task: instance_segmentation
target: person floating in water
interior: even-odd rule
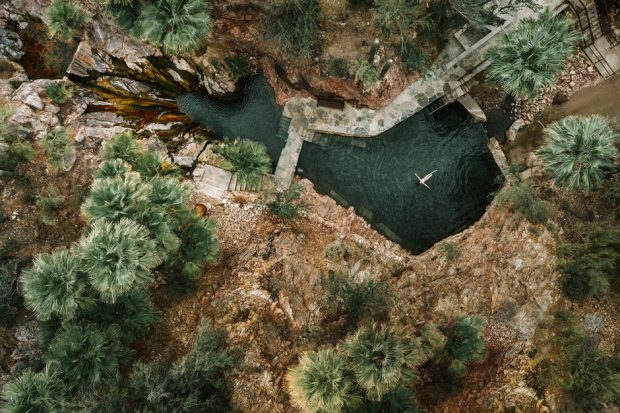
[[[437,171],[438,170],[434,170],[422,178],[420,178],[415,172],[415,174],[419,181],[419,183],[430,189],[430,188],[425,182],[432,177],[433,173]]]

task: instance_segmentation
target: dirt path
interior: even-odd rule
[[[529,154],[537,149],[542,145],[544,140],[543,127],[563,117],[570,115],[586,115],[598,114],[612,118],[620,116],[620,79],[620,74],[616,74],[608,79],[595,85],[584,88],[577,92],[564,104],[551,106],[546,110],[531,123],[520,131],[514,143],[504,148],[509,164],[523,164]]]

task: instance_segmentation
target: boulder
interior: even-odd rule
[[[0,28],[0,54],[12,60],[19,60],[25,53],[21,51],[23,44],[18,34],[14,32],[6,30],[7,29]]]
[[[558,91],[554,97],[552,103],[552,104],[556,104],[555,105],[564,103],[568,101],[569,97],[566,93],[562,91]]]
[[[39,95],[35,92],[27,96],[25,100],[24,99],[24,103],[34,109],[38,110],[42,110],[44,107],[44,105]]]
[[[518,132],[522,127],[526,125],[526,123],[524,119],[516,119],[508,129],[506,132],[506,138],[509,142],[513,142],[516,138]]]
[[[467,94],[462,96],[458,99],[459,103],[468,111],[475,121],[480,122],[486,122],[487,118],[484,112],[473,98],[473,97]]]

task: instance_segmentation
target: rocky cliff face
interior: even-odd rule
[[[207,271],[196,294],[164,313],[160,329],[166,330],[166,342],[153,343],[149,350],[155,358],[173,358],[187,348],[202,317],[208,316],[228,331],[230,347],[244,347],[244,369],[235,382],[234,400],[243,412],[293,412],[286,400],[283,378],[287,367],[295,363],[300,352],[323,344],[332,345],[346,334],[347,326],[335,326],[328,321],[321,278],[330,271],[338,271],[358,280],[369,279],[384,280],[390,284],[392,307],[390,318],[413,326],[456,314],[479,314],[487,320],[484,334],[489,358],[478,367],[474,366],[464,392],[440,405],[430,407],[432,411],[512,411],[526,411],[543,405],[525,383],[525,376],[531,363],[527,353],[534,330],[558,296],[553,237],[545,228],[532,226],[522,217],[491,205],[480,221],[464,231],[446,240],[458,249],[458,257],[449,259],[440,244],[416,257],[376,233],[353,210],[340,207],[331,198],[317,194],[308,180],[300,182],[306,190],[303,198],[311,207],[306,218],[286,223],[274,221],[245,195],[234,195],[229,202],[209,208],[208,215],[218,221],[222,255],[220,265]]]

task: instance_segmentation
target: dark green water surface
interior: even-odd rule
[[[320,144],[304,143],[298,166],[298,174],[310,179],[320,193],[328,194],[345,206],[351,205],[375,228],[404,247],[416,253],[426,250],[436,242],[470,225],[479,219],[489,202],[489,194],[495,190],[494,179],[499,171],[486,146],[486,135],[481,125],[474,123],[457,103],[431,115],[421,112],[375,138],[348,138],[320,135]],[[258,140],[266,144],[275,164],[285,143],[278,130],[281,112],[275,103],[272,90],[260,75],[247,82],[241,95],[229,102],[219,101],[206,96],[188,95],[178,97],[179,107],[194,119],[208,126],[219,136],[240,137]],[[431,190],[419,185],[415,173],[422,176],[436,169],[435,175],[427,182]]]

